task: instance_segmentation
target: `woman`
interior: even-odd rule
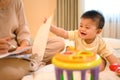
[[[27,24],[24,13],[23,9],[23,5],[21,0],[0,0],[0,38],[8,37],[12,39],[8,41],[10,42],[10,43],[17,47],[19,46],[20,47],[24,47],[30,45],[30,32],[28,27]]]
[[[21,0],[0,0],[0,55],[2,55],[8,53],[9,49],[10,49],[10,45],[14,45],[17,49],[20,49],[30,45],[30,32],[28,27],[27,24],[25,17],[23,8],[23,4]],[[0,58],[0,80],[17,80],[21,79],[24,75],[29,74],[31,70],[31,67],[29,66],[31,63],[29,61],[17,58],[14,58],[7,57],[3,58]],[[12,70],[12,74],[11,72]]]
[[[30,32],[28,27],[27,24],[25,17],[23,8],[23,4],[21,0],[0,0],[0,54],[4,54],[7,53],[10,48],[9,44],[15,45],[14,46],[18,49],[20,49],[30,45]],[[17,59],[6,57],[8,58],[4,58],[0,59],[0,80],[19,80],[25,75],[30,73],[32,69],[31,70],[31,66],[28,66],[31,64],[29,60]],[[43,60],[45,63],[49,62],[54,54],[58,51],[62,50],[64,47],[64,43],[63,39],[62,39],[58,37],[53,37],[48,39],[47,45],[45,53]],[[12,71],[12,73],[8,73],[11,71]],[[4,38],[9,38],[9,40],[7,39]]]

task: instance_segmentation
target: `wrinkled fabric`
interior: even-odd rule
[[[30,74],[34,71],[36,71],[39,67],[45,65],[41,62],[39,62],[39,66],[35,61],[23,58],[12,58],[14,57],[10,58],[11,57],[7,58],[4,58],[0,59],[0,80],[20,80],[26,75]]]

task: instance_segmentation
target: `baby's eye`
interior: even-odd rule
[[[86,29],[90,29],[90,27],[86,26]]]
[[[83,27],[81,24],[79,27]]]

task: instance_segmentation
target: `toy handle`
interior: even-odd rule
[[[120,74],[120,64],[111,64],[109,67],[111,71],[116,72],[119,76]]]

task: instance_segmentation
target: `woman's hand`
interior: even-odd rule
[[[27,50],[24,51],[24,52],[18,54],[31,54],[32,53],[32,49],[29,49]],[[21,47],[17,47],[16,51],[19,50],[21,50],[27,47],[28,46],[23,46]]]
[[[19,48],[18,46],[16,50],[24,49],[25,48],[31,46],[30,42],[27,40],[23,40],[20,44]],[[30,49],[28,50],[26,50],[25,52],[19,53],[22,54],[29,54],[33,51]]]
[[[7,39],[0,39],[0,54],[8,53],[8,51],[10,47],[10,45],[8,43]]]

